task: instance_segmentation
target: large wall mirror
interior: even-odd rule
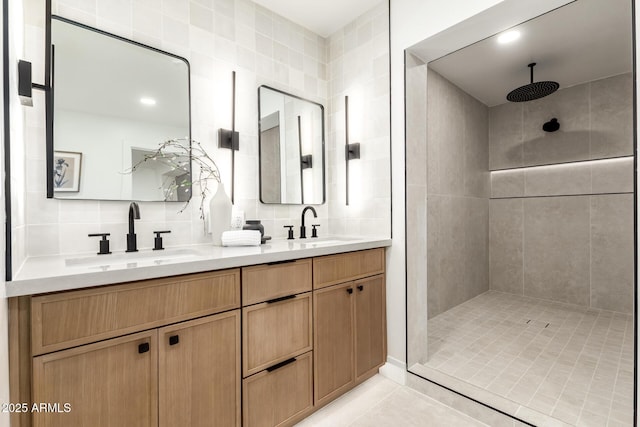
[[[508,0],[409,48],[406,57],[407,176],[419,181],[407,196],[407,293],[408,371],[465,395],[533,425],[543,426],[634,425],[636,294],[634,224],[635,174],[634,83],[632,9],[631,0],[577,0],[532,18],[513,15],[541,3]],[[508,99],[508,94],[521,87],[526,99]]]
[[[324,119],[324,109],[322,105],[266,86],[260,86],[258,90],[259,98],[260,199],[263,204],[322,204],[325,200]]]
[[[51,37],[54,48],[54,77],[53,170],[52,177],[54,198],[75,199],[161,201],[187,201],[190,197],[189,191],[173,191],[181,182],[190,181],[190,163],[185,153],[175,153],[182,157],[150,162],[130,173],[131,166],[158,149],[161,143],[169,139],[184,139],[190,142],[190,118],[189,65],[185,59],[55,16],[51,19]]]

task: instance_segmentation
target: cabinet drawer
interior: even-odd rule
[[[273,365],[306,352],[312,349],[312,296],[311,292],[294,296],[286,300],[270,303],[263,303],[243,308],[243,375],[246,377]]]
[[[242,268],[243,305],[248,305],[262,302],[281,297],[309,291],[312,289],[312,259],[303,259],[290,262],[280,263],[271,265],[267,264]]]
[[[313,271],[314,289],[321,288],[348,281],[383,273],[385,268],[384,248],[378,248],[369,250],[348,253],[314,258],[313,261]]]
[[[243,426],[248,427],[268,427],[290,425],[299,419],[312,409],[313,404],[312,385],[312,351],[296,358],[283,366],[274,366],[274,370],[268,369],[244,380],[243,389]]]
[[[36,355],[172,323],[240,307],[240,269],[222,271],[189,275],[135,282],[119,285],[32,297],[32,353]]]

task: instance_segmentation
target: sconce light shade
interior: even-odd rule
[[[301,165],[301,169],[307,169],[312,168],[313,164],[312,159],[312,155],[302,155],[300,159]]]
[[[27,106],[33,106],[32,93],[32,65],[30,62],[22,60],[18,60],[18,93],[21,104]]]
[[[350,143],[345,146],[346,150],[345,157],[347,161],[356,159],[360,159],[360,143]]]

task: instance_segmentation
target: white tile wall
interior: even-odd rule
[[[180,0],[118,0],[117,7],[112,0],[52,0],[53,13],[187,58],[191,64],[192,138],[201,142],[217,162],[228,192],[230,187],[230,152],[217,149],[217,129],[231,127],[231,72],[237,71],[236,126],[241,135],[241,150],[236,156],[236,205],[244,211],[247,219],[262,219],[267,233],[275,238],[286,236],[283,224],[299,225],[301,206],[261,205],[258,196],[257,86],[266,84],[325,105],[327,133],[327,203],[317,208],[322,231],[327,234],[340,233],[376,235],[390,235],[389,77],[388,68],[388,6],[386,1],[326,39],[248,0],[214,0],[191,2]],[[14,217],[14,266],[19,266],[25,256],[94,251],[98,244],[85,236],[90,232],[111,232],[112,250],[124,250],[128,202],[49,200],[45,199],[43,98],[36,93],[33,108],[25,108],[24,138],[17,134],[14,139],[16,161],[25,163],[25,176],[15,174],[13,183]],[[195,195],[188,208],[179,215],[180,204],[141,203],[141,219],[137,225],[139,247],[149,249],[153,243],[151,229],[166,228],[174,231],[166,239],[166,246],[207,242],[211,239],[204,232],[198,209],[199,201]],[[353,206],[344,207],[344,160],[336,153],[343,153],[344,121],[340,122],[341,108],[336,102],[348,93],[361,110],[352,111],[354,138],[362,143],[362,159],[351,169]],[[34,80],[42,76],[43,24],[43,1],[23,0],[25,7],[25,58],[34,63]]]
[[[390,182],[389,77],[389,50],[388,5],[386,1],[371,10],[329,37],[329,98],[328,172],[329,224],[332,232],[342,234],[383,235],[388,237],[391,232],[390,212],[391,206]],[[350,142],[360,142],[361,158],[350,162],[349,206],[345,206],[345,161],[344,157],[345,125],[344,95],[349,96],[349,120]]]

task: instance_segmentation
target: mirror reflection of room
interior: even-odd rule
[[[320,204],[324,202],[324,108],[319,104],[280,91],[266,86],[260,86],[259,91],[259,112],[260,198],[263,203],[272,204]]]
[[[67,173],[64,179],[54,180],[54,198],[116,200],[163,201],[187,201],[190,197],[187,186],[180,187],[179,183],[191,180],[189,162],[182,162],[184,167],[176,169],[174,159],[146,162],[133,173],[131,168],[153,152],[166,140],[177,138],[190,138],[189,67],[185,60],[176,56],[122,39],[60,17],[53,17],[51,33],[55,51],[54,88],[54,160],[61,167],[75,161],[82,167],[74,169],[76,174]],[[76,158],[71,158],[66,152],[76,153]]]
[[[634,263],[633,248],[633,100],[630,2],[577,1],[423,65],[420,57],[427,48],[418,44],[407,59],[413,66],[408,79],[426,87],[426,110],[415,109],[407,114],[426,115],[426,259],[409,260],[409,270],[424,271],[427,300],[409,307],[410,370],[528,421],[544,424],[561,421],[570,425],[590,425],[596,419],[604,425],[630,425],[633,412]],[[409,146],[408,157],[418,149]]]

